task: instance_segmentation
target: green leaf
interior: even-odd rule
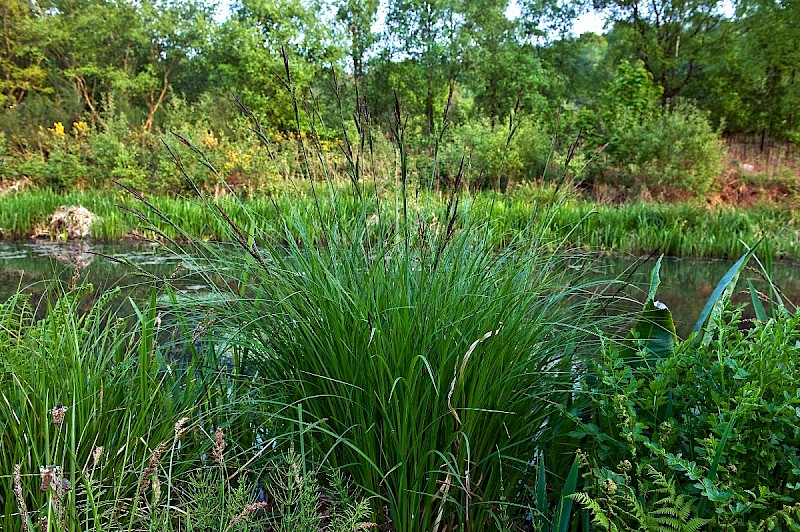
[[[755,313],[757,319],[762,322],[767,320],[767,315],[765,310],[761,302],[757,292],[751,281],[748,278],[748,285],[752,303]]]
[[[745,267],[748,261],[752,256],[758,244],[756,244],[745,253],[728,271],[719,282],[715,288],[700,314],[699,318],[691,332],[700,332],[708,322],[716,318],[721,312],[724,301],[728,299],[735,286],[741,272]]]
[[[534,520],[538,521],[542,531],[547,532],[548,517],[548,513],[546,489],[546,475],[544,454],[542,454],[539,462],[537,476],[536,505],[537,515]]]
[[[658,358],[663,358],[673,355],[676,339],[676,330],[671,312],[664,303],[654,300],[660,283],[660,270],[663,254],[657,261],[651,273],[650,284],[647,298],[644,307],[630,332],[628,338],[639,342],[628,342],[628,347],[623,349],[623,358],[631,358],[634,354],[634,350],[638,348],[648,352]]]
[[[633,328],[629,337],[640,340],[642,348],[659,358],[666,358],[673,354],[676,341],[676,330],[671,312],[664,304],[657,301],[649,301],[645,306]]]
[[[577,455],[567,477],[566,482],[561,495],[561,500],[558,505],[556,512],[553,529],[556,532],[567,532],[570,522],[571,511],[573,503],[573,499],[569,496],[576,493],[577,480],[579,469],[579,460]]]
[[[714,456],[707,475],[703,482],[706,489],[705,495],[709,498],[702,498],[699,507],[699,514],[702,515],[707,501],[709,499],[715,502],[719,501],[721,497],[726,496],[721,492],[709,488],[714,485],[718,468],[726,445],[731,433],[736,417],[737,411],[734,411],[730,420],[722,435],[721,439],[716,448]]]
[[[651,273],[650,283],[649,287],[648,296],[646,302],[654,302],[657,290],[660,284],[660,269],[662,261],[664,255],[662,254],[658,259]]]

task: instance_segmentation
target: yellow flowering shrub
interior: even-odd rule
[[[201,136],[200,141],[203,145],[210,149],[215,149],[219,146],[220,140],[215,136],[214,132],[210,130],[206,130],[204,134]]]
[[[55,122],[52,128],[48,128],[48,130],[53,137],[60,138],[64,138],[66,135],[64,126],[62,122]]]
[[[73,136],[77,139],[82,139],[86,137],[89,133],[90,129],[89,125],[84,121],[80,121],[76,122],[73,122],[72,127],[72,132]]]

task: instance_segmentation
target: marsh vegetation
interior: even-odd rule
[[[6,239],[36,235],[56,243],[84,232],[53,224],[53,213],[83,213],[95,241],[149,240],[177,258],[166,270],[148,269],[142,254],[122,258],[138,276],[136,292],[93,288],[81,274],[91,253],[71,255],[72,273],[32,295],[24,271],[0,308],[0,522],[2,530],[196,531],[643,530],[797,530],[800,526],[800,314],[774,276],[776,259],[800,259],[792,142],[797,136],[794,24],[798,6],[744,1],[733,16],[714,4],[655,2],[642,11],[623,2],[601,3],[614,23],[606,36],[539,38],[588,6],[519,1],[520,16],[506,15],[510,3],[388,2],[383,39],[373,31],[378,2],[333,2],[337,17],[325,24],[306,1],[243,0],[218,24],[205,2],[0,2],[6,47],[0,50],[0,151],[0,230]],[[727,266],[688,298],[701,305],[693,311],[670,310],[660,297],[664,255],[725,258]],[[629,272],[605,278],[590,275],[598,253],[643,253],[648,276],[636,299]],[[756,131],[761,139],[757,152],[739,146]]]

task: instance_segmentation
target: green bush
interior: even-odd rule
[[[441,148],[440,165],[440,173],[448,181],[452,181],[459,167],[462,155],[465,156],[466,181],[473,188],[491,188],[499,186],[503,191],[511,184],[547,176],[552,167],[548,167],[548,162],[553,156],[552,152],[553,146],[550,132],[540,124],[533,121],[522,119],[519,123],[513,124],[513,134],[507,121],[492,126],[488,120],[470,121],[454,126],[445,138]]]
[[[673,108],[661,112],[656,117],[646,120],[632,127],[617,131],[609,148],[609,156],[616,159],[618,175],[623,181],[649,190],[659,196],[681,195],[702,196],[712,189],[723,168],[724,150],[720,136],[711,126],[706,115],[689,103],[680,103]]]
[[[603,152],[595,157],[590,169],[596,183],[613,186],[631,194],[647,191],[658,196],[702,196],[711,190],[717,177],[722,173],[724,152],[720,134],[712,128],[707,115],[688,102],[681,101],[670,107],[660,106],[661,87],[654,84],[651,74],[641,65],[633,65],[625,61],[618,66],[616,77],[600,92],[595,107],[579,110],[573,119],[584,132],[592,149],[604,148]]]
[[[47,164],[43,167],[42,176],[42,180],[38,183],[59,192],[65,192],[73,188],[75,184],[85,180],[88,172],[88,169],[81,154],[65,146],[58,146],[52,151],[47,159]]]
[[[7,174],[10,179],[18,179],[24,177],[30,178],[34,182],[42,183],[48,171],[48,163],[40,153],[34,153],[22,158],[14,158],[10,157],[6,159],[4,165],[7,169]]]
[[[588,496],[579,500],[593,509],[596,523],[606,525],[609,518],[621,530],[657,530],[646,526],[643,516],[677,514],[709,521],[714,530],[739,530],[756,523],[795,522],[787,529],[796,531],[798,507],[792,507],[800,497],[800,312],[791,313],[779,307],[770,319],[759,309],[762,318],[743,323],[741,308],[713,316],[700,333],[668,350],[653,351],[652,338],[632,350],[630,344],[607,344],[581,385],[590,404],[575,434],[585,438],[584,449],[588,469],[586,489]]]
[[[44,129],[52,127],[54,123],[70,124],[81,119],[84,103],[77,92],[68,88],[60,91],[56,97],[33,93],[28,94],[23,103],[13,108],[4,108],[0,114],[0,132],[5,133],[9,143],[9,155],[17,157],[40,150],[43,144],[43,139],[40,134]]]
[[[112,115],[104,122],[102,126],[91,132],[88,136],[87,156],[92,164],[92,176],[91,183],[94,187],[103,188],[113,188],[112,180],[116,180],[135,188],[152,188],[155,183],[148,181],[150,177],[143,155],[140,150],[141,140],[138,133],[129,123],[124,114]]]

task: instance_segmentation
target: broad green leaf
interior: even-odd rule
[[[662,303],[655,300],[660,281],[660,270],[663,254],[657,261],[651,273],[650,282],[647,299],[641,312],[630,332],[629,338],[640,343],[629,342],[627,347],[623,349],[623,357],[628,358],[632,357],[635,350],[640,349],[659,358],[670,356],[674,351],[676,340],[676,331],[671,311]]]
[[[700,332],[706,324],[714,319],[721,313],[723,304],[730,296],[735,287],[737,281],[741,272],[745,267],[749,259],[752,257],[757,246],[757,244],[745,253],[728,271],[718,283],[700,314],[700,315],[691,332]]]
[[[642,348],[659,358],[667,357],[673,354],[676,341],[676,331],[671,311],[662,303],[658,301],[648,301],[631,331],[630,337],[640,340]]]
[[[718,492],[709,489],[708,486],[713,486],[716,479],[717,471],[719,467],[725,447],[729,438],[736,419],[736,415],[737,411],[734,411],[732,417],[722,435],[721,439],[716,448],[714,456],[707,475],[703,483],[706,488],[706,495],[713,500],[720,496]],[[700,501],[699,510],[700,515],[702,515],[708,499],[704,498]]]
[[[559,503],[554,520],[553,530],[556,532],[567,532],[570,522],[571,511],[573,503],[573,499],[568,496],[576,493],[577,482],[579,469],[579,460],[577,455],[567,477],[565,485],[561,494],[561,500]]]

